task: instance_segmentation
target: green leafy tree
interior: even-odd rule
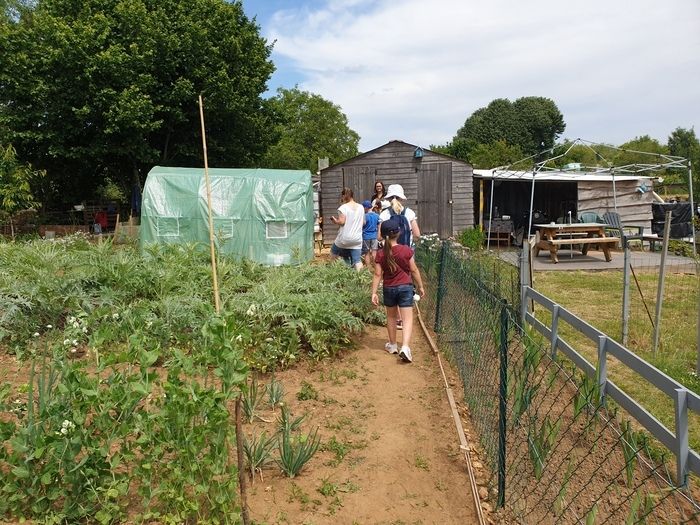
[[[552,147],[565,128],[563,116],[556,105],[551,99],[543,97],[522,97],[513,102],[506,99],[495,99],[486,107],[477,109],[457,132],[452,142],[453,147],[460,143],[459,150],[455,149],[456,154],[467,161],[479,145],[493,145],[500,141],[511,147],[519,147],[525,156],[529,156]]]
[[[270,147],[262,162],[269,168],[308,169],[315,173],[318,167],[318,158],[328,157],[331,165],[358,155],[359,135],[349,127],[347,118],[340,107],[318,95],[295,88],[291,89],[280,88],[270,102],[271,109],[275,112],[278,122],[276,128],[278,139],[276,143]]]
[[[473,148],[469,154],[469,160],[473,167],[486,169],[511,165],[523,159],[524,155],[522,149],[516,145],[510,145],[504,140],[498,140],[488,144],[478,144]],[[519,162],[517,166],[512,166],[516,169],[528,169],[532,166],[532,162]]]
[[[197,97],[201,93],[204,97],[210,165],[251,166],[265,152],[271,139],[269,112],[261,96],[274,67],[269,58],[272,48],[259,34],[259,27],[245,16],[241,3],[218,0],[88,0],[76,3],[63,0],[40,0],[32,11],[20,13],[18,20],[1,25],[0,36],[0,128],[4,141],[15,145],[20,157],[49,172],[54,190],[66,203],[87,198],[107,177],[126,188],[156,163],[165,165],[202,166],[201,137]]]
[[[693,183],[694,199],[696,203],[700,200],[700,142],[696,136],[694,129],[686,129],[679,127],[671,133],[668,139],[667,147],[671,155],[684,157],[691,161]],[[682,180],[687,180],[687,176],[678,176]]]
[[[35,200],[32,190],[31,183],[44,176],[44,171],[33,169],[29,164],[23,164],[18,160],[16,152],[11,144],[0,148],[0,218],[10,221],[11,235],[14,240],[14,230],[13,215],[19,211],[40,204]]]

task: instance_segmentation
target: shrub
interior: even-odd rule
[[[485,238],[485,232],[480,228],[468,228],[459,233],[457,241],[461,244],[473,250],[478,250],[483,249]]]

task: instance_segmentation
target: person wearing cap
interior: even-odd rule
[[[362,251],[362,232],[365,220],[365,213],[362,205],[354,201],[354,197],[352,189],[345,187],[341,193],[341,204],[338,210],[338,216],[331,216],[330,218],[333,223],[340,226],[337,236],[331,248],[331,259],[335,259],[341,257],[352,266],[359,271],[362,267],[361,257]]]
[[[379,216],[373,209],[371,200],[364,200],[362,204],[365,212],[365,223],[363,229],[363,237],[362,254],[365,258],[365,264],[371,269],[373,268],[374,260],[378,247],[378,228]]]
[[[410,345],[412,335],[413,317],[414,287],[418,289],[421,296],[425,294],[424,288],[420,272],[414,260],[413,251],[410,247],[398,243],[398,239],[401,229],[401,221],[397,216],[393,216],[380,224],[380,233],[385,240],[383,249],[377,252],[371,292],[371,301],[375,306],[379,306],[378,287],[382,280],[383,294],[383,301],[386,308],[388,341],[385,345],[385,350],[391,354],[397,354],[405,362],[412,362],[412,357]],[[402,342],[399,350],[397,340],[397,321],[399,313],[403,321],[403,329]]]
[[[402,201],[407,200],[402,186],[398,184],[391,184],[387,190],[386,199],[390,205],[383,209],[380,215],[380,223],[387,220],[393,216],[403,216],[406,220],[405,222],[409,225],[408,242],[408,246],[414,246],[420,235],[420,229],[417,220],[417,215],[413,210],[404,205]],[[398,241],[403,244],[402,238]],[[381,241],[381,229],[379,239]]]

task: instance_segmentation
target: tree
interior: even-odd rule
[[[519,147],[526,156],[533,155],[544,149],[551,148],[565,128],[563,117],[557,106],[551,99],[543,97],[522,97],[512,103],[507,99],[495,99],[487,107],[477,109],[466,121],[453,140],[453,145],[460,139],[464,141],[470,154],[479,145],[493,144],[499,141],[504,141],[506,145]]]
[[[12,237],[14,240],[14,228],[13,217],[16,212],[39,204],[35,199],[32,192],[31,183],[46,175],[42,170],[34,170],[29,164],[21,164],[17,158],[16,150],[11,145],[0,147],[0,216],[9,219]]]
[[[143,175],[153,164],[202,166],[201,139],[197,95],[204,94],[209,159],[211,165],[250,166],[264,153],[271,139],[269,112],[261,96],[274,67],[269,58],[272,49],[260,35],[258,26],[246,17],[240,3],[221,0],[87,0],[80,2],[40,0],[32,11],[22,13],[18,20],[1,25],[0,36],[0,112],[0,139],[14,144],[20,157],[47,171],[57,191],[66,202],[86,199],[107,177],[129,189],[133,178]]]
[[[498,140],[488,144],[479,144],[475,146],[469,154],[469,161],[474,168],[485,169],[510,165],[524,158],[523,152],[519,146],[510,145],[504,140]],[[532,168],[532,162],[519,164],[512,168],[522,170]]]
[[[328,157],[331,165],[358,155],[359,135],[349,127],[347,118],[340,107],[316,94],[300,90],[296,87],[292,89],[278,88],[277,95],[270,100],[270,105],[277,118],[276,132],[279,140],[270,147],[262,162],[269,168],[308,169],[315,173],[318,167],[318,158]]]
[[[690,161],[692,169],[693,179],[694,201],[697,203],[700,198],[700,176],[697,175],[700,173],[700,142],[696,136],[694,129],[685,129],[678,126],[671,134],[668,139],[667,147],[671,155],[684,157]],[[686,179],[683,176],[681,180]]]

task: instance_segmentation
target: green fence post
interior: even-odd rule
[[[498,490],[497,507],[504,507],[505,501],[506,465],[506,436],[507,382],[508,340],[508,315],[507,302],[504,298],[501,309],[500,318],[500,339],[499,343],[500,357],[499,410],[499,430],[498,453]]]
[[[442,304],[445,293],[445,270],[448,246],[448,241],[443,241],[441,249],[439,274],[435,314],[435,332],[439,333],[441,329],[442,317]]]

